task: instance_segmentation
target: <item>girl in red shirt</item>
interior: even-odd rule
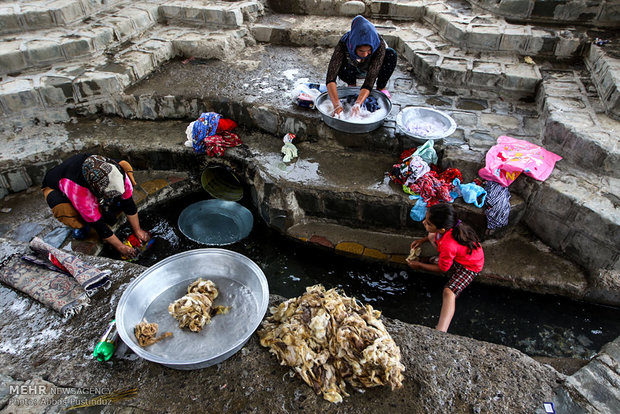
[[[428,233],[427,237],[412,241],[411,249],[417,248],[427,241],[437,248],[439,255],[437,263],[423,263],[417,260],[407,260],[408,265],[413,269],[437,272],[449,272],[450,279],[443,289],[443,298],[439,321],[435,329],[446,332],[448,328],[455,311],[455,300],[460,294],[482,270],[484,263],[484,254],[478,236],[472,228],[458,219],[451,204],[442,203],[431,206],[428,210],[423,223]]]

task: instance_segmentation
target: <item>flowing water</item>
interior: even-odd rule
[[[383,312],[386,316],[410,323],[434,327],[440,311],[444,278],[424,274],[392,266],[347,258],[330,251],[287,238],[270,229],[255,215],[254,227],[249,237],[231,245],[222,247],[244,254],[258,264],[268,279],[270,292],[289,298],[302,294],[307,286],[321,283],[327,288],[335,287]],[[588,359],[598,352],[603,345],[620,335],[619,309],[586,303],[555,296],[535,294],[474,283],[463,292],[457,301],[455,314],[449,332],[516,348],[530,355]],[[192,249],[208,247],[189,240],[177,229],[177,219],[182,210],[192,203],[208,198],[205,192],[173,200],[140,213],[142,227],[151,231],[156,240],[153,245],[136,263],[149,266],[173,254]],[[104,256],[118,258],[114,252],[106,249]],[[128,234],[130,230],[126,227],[119,232]]]

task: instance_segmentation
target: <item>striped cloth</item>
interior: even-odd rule
[[[508,220],[510,211],[510,193],[508,188],[494,181],[487,181],[485,185],[485,189],[487,193],[486,202],[486,209],[485,214],[487,218],[487,229],[495,229],[504,227],[508,224]]]

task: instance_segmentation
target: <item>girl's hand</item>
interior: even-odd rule
[[[407,260],[407,263],[410,268],[415,269],[422,269],[423,265],[420,261],[414,260]]]
[[[410,249],[414,249],[421,246],[426,240],[426,239],[422,238],[424,239],[417,239],[412,242],[410,246]]]
[[[120,245],[122,246],[117,247],[118,252],[124,257],[133,257],[137,254],[137,250],[131,247],[124,244]]]
[[[351,117],[358,117],[360,114],[361,109],[360,104],[356,103],[352,106],[351,113]]]
[[[149,241],[150,240],[150,236],[149,233],[141,229],[139,229],[139,230],[135,232],[136,237],[143,243],[145,243]]]

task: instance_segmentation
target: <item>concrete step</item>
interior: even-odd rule
[[[353,151],[330,141],[303,141],[297,144],[300,159],[285,165],[280,155],[281,140],[256,131],[238,130],[245,146],[228,150],[223,159],[205,159],[184,146],[186,121],[162,121],[154,122],[106,119],[102,120],[80,120],[74,124],[68,124],[47,136],[41,133],[39,151],[3,161],[2,166],[19,166],[30,178],[27,188],[39,184],[45,171],[72,152],[104,150],[105,155],[127,158],[137,170],[145,170],[154,165],[159,169],[188,171],[196,178],[203,163],[231,166],[251,189],[252,197],[261,217],[271,226],[288,235],[309,240],[316,235],[327,239],[334,246],[344,242],[358,243],[369,249],[365,255],[377,259],[394,261],[406,246],[400,239],[398,250],[379,237],[372,243],[376,234],[396,234],[409,239],[422,235],[424,231],[420,223],[413,222],[408,215],[413,202],[386,177],[385,173],[395,161],[394,155],[369,151]],[[578,178],[559,168],[544,184],[521,176],[512,186],[511,224],[517,223],[525,213],[525,223],[538,237],[562,255],[580,264],[590,260],[618,260],[613,247],[617,240],[617,217],[611,200],[618,191],[614,186],[599,190],[599,194],[583,192],[583,188],[603,187],[594,175]],[[536,249],[548,253],[547,259],[554,276],[544,283],[551,292],[551,285],[565,294],[606,303],[620,303],[620,289],[617,269],[608,269],[595,274],[588,272],[584,286],[582,272],[564,266],[553,252],[536,244]],[[507,257],[520,241],[508,230],[485,242],[489,253],[506,258],[505,265],[488,268],[489,278],[495,278],[497,283],[512,287],[532,289],[547,275],[547,271],[537,276],[525,265],[512,266]],[[484,231],[485,221],[483,210],[459,202],[455,205],[465,221]],[[330,240],[320,226],[353,228],[359,236]],[[330,233],[346,235],[349,231],[341,230]],[[323,238],[315,237],[312,242],[324,243]],[[528,263],[526,258],[533,251],[524,253],[523,263]],[[9,201],[21,193],[5,196]],[[595,205],[596,201],[603,203],[608,196],[606,205]]]
[[[295,13],[304,17],[311,16],[319,16],[323,19],[328,16],[346,17],[350,21],[351,16],[362,14],[373,19],[419,22],[455,46],[464,50],[477,51],[518,53],[522,55],[556,57],[561,59],[579,56],[587,42],[586,37],[581,30],[571,27],[557,28],[508,23],[504,18],[492,14],[473,11],[471,5],[465,1],[443,2],[409,1],[405,2],[389,1],[372,1],[367,5],[357,2],[322,1],[318,6],[315,0],[302,0],[290,2],[269,2],[270,7],[275,13],[286,14]],[[383,24],[379,20],[377,28]]]
[[[181,26],[190,25],[198,27],[205,27],[211,30],[219,28],[223,28],[232,29],[241,27],[244,23],[253,21],[264,13],[264,5],[259,1],[224,1],[190,2],[181,0],[177,1],[162,2],[159,8],[160,16],[167,25]]]
[[[346,147],[369,149],[397,154],[404,149],[419,145],[395,129],[395,116],[404,106],[430,106],[446,112],[455,118],[458,130],[444,141],[444,147],[458,147],[465,145],[467,149],[483,153],[495,143],[496,138],[507,133],[516,137],[538,136],[541,128],[536,106],[532,103],[511,100],[491,93],[464,91],[458,95],[447,89],[434,89],[415,83],[407,72],[405,64],[399,64],[388,86],[392,93],[393,110],[382,127],[368,134],[348,134],[338,132],[319,121],[321,115],[316,111],[300,108],[293,104],[290,94],[297,82],[310,80],[322,82],[332,49],[283,47],[268,45],[245,49],[234,62],[220,61],[201,61],[187,64],[174,60],[143,81],[129,88],[119,105],[104,108],[108,113],[143,119],[162,119],[167,117],[195,119],[198,107],[211,108],[235,119],[248,128],[256,128],[280,137],[289,132],[297,134],[297,140],[334,140]],[[211,81],[215,76],[220,81],[216,84]]]
[[[53,1],[34,0],[26,2],[16,1],[5,1],[0,6],[0,34],[31,32],[56,27],[68,26],[94,14],[117,6],[122,1],[118,0],[59,0]]]
[[[393,24],[375,21],[378,29],[388,44],[410,63],[417,78],[433,85],[461,89],[465,85],[481,90],[494,91],[513,96],[533,96],[541,77],[537,66],[524,64],[518,54],[495,51],[495,53],[469,52],[436,34],[434,29],[423,23]],[[290,46],[318,46],[333,47],[350,25],[350,19],[341,17],[307,16],[267,16],[251,26],[253,36],[260,42]]]
[[[582,24],[613,28],[619,26],[620,18],[620,10],[613,2],[601,1],[590,2],[576,7],[567,7],[565,2],[550,2],[543,0],[525,0],[521,2],[515,2],[491,0],[468,0],[471,4],[479,7],[495,15],[535,24],[545,23],[560,24]]]
[[[598,94],[608,114],[613,118],[620,121],[620,47],[615,39],[614,43],[604,48],[592,44],[588,53],[585,57],[584,61],[591,74],[592,80],[598,92]]]
[[[617,135],[620,130],[620,122],[607,116],[599,102],[596,91],[588,91],[581,79],[579,71],[547,71],[539,95],[545,120],[542,142],[545,147],[563,157],[566,161],[576,165],[580,168],[619,178],[620,174],[618,167],[620,160],[620,142]]]
[[[546,294],[553,293],[577,299],[597,300],[589,286],[587,276],[579,267],[566,259],[550,251],[544,244],[518,226],[518,231],[513,231],[500,239],[489,239],[482,243],[485,254],[485,267],[476,282]],[[331,249],[340,254],[357,257],[373,261],[384,261],[406,266],[406,258],[409,254],[411,241],[426,234],[412,234],[355,228],[345,226],[325,220],[313,220],[294,225],[287,230],[287,235],[297,238],[305,242]],[[437,251],[425,243],[422,253],[423,256],[435,255]],[[542,267],[548,269],[543,274],[538,270]]]
[[[158,15],[158,6],[154,4],[143,3],[136,5],[120,5],[112,9],[93,16],[88,23],[65,28],[61,27],[49,30],[31,31],[22,34],[18,37],[7,35],[0,37],[0,77],[9,74],[14,75],[24,71],[44,67],[61,62],[70,62],[86,57],[99,54],[114,45],[120,44],[141,35],[157,23]]]
[[[246,29],[208,31],[192,28],[168,27],[157,26],[148,31],[142,38],[125,44],[111,55],[101,55],[73,60],[69,63],[56,64],[41,73],[27,74],[8,78],[0,82],[0,113],[8,117],[16,117],[24,119],[35,117],[42,121],[65,121],[69,118],[65,110],[83,107],[91,108],[94,112],[101,106],[108,106],[119,100],[124,89],[149,74],[176,55],[190,56],[197,55],[207,58],[223,59],[228,53],[233,53],[245,47]]]
[[[553,401],[556,407],[560,407],[570,413],[614,413],[620,411],[620,373],[618,369],[620,362],[620,338],[605,345],[597,355],[585,366],[569,377],[555,391]]]
[[[553,173],[545,182],[541,183],[532,180],[522,181],[520,185],[530,188],[515,189],[528,201],[524,221],[533,232],[551,247],[563,253],[588,270],[592,278],[602,285],[612,284],[620,288],[620,280],[618,276],[620,269],[620,200],[616,194],[620,194],[620,180],[616,177],[601,176],[590,171],[580,170],[560,160]]]

